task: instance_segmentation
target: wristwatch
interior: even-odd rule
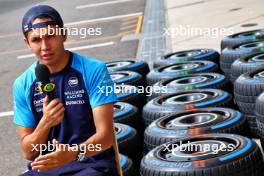
[[[79,146],[78,147],[78,153],[76,159],[76,161],[81,162],[83,161],[85,157],[85,152],[86,154],[85,150],[81,150],[83,149]]]

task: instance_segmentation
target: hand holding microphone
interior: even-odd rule
[[[38,64],[36,68],[35,69],[35,73],[37,78],[42,84],[41,88],[42,90],[46,95],[43,102],[43,118],[45,122],[45,124],[51,127],[58,125],[61,121],[63,119],[64,115],[65,108],[64,108],[62,103],[57,99],[55,97],[55,89],[56,85],[50,81],[50,72],[48,68],[43,64]]]

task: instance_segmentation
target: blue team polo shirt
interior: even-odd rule
[[[66,67],[59,72],[51,75],[50,79],[56,84],[55,97],[60,99],[65,108],[64,118],[61,123],[51,129],[49,134],[48,141],[51,142],[53,138],[57,139],[60,143],[69,144],[79,144],[85,141],[96,132],[92,111],[93,108],[108,103],[118,101],[114,91],[106,94],[106,90],[108,86],[114,87],[113,83],[109,75],[106,65],[102,62],[96,59],[85,57],[71,52],[69,61]],[[43,106],[43,99],[45,95],[40,88],[41,83],[36,79],[35,72],[35,68],[38,62],[35,62],[20,76],[15,80],[13,87],[14,105],[14,123],[19,126],[35,129],[43,114],[42,110]],[[91,158],[94,160],[111,160],[114,156],[113,148],[111,148]]]

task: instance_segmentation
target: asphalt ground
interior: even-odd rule
[[[71,28],[81,28],[90,29],[90,33],[86,36],[81,32],[76,36],[70,35],[65,45],[67,49],[72,49],[79,53],[89,57],[94,57],[103,60],[114,60],[126,58],[135,58],[137,53],[138,41],[133,41],[121,42],[122,37],[139,33],[141,24],[141,18],[144,14],[145,4],[145,0],[80,0],[62,1],[56,0],[50,1],[22,0],[18,1],[14,0],[0,0],[0,90],[0,142],[0,175],[17,175],[25,170],[27,161],[23,159],[17,132],[12,120],[13,120],[12,112],[13,106],[12,89],[12,85],[15,79],[29,67],[32,63],[36,61],[36,58],[31,56],[32,52],[28,49],[23,41],[23,36],[21,32],[21,25],[22,17],[27,10],[33,5],[40,3],[50,5],[56,8],[60,13],[67,27]],[[97,35],[92,31],[98,29]]]

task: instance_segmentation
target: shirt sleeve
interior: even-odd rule
[[[28,128],[35,128],[37,124],[36,123],[34,116],[29,105],[26,100],[26,91],[24,87],[19,84],[18,80],[16,80],[13,85],[13,91],[14,109],[14,117],[13,121],[16,125],[21,126]]]
[[[113,102],[113,103],[118,101],[117,97],[114,90],[114,84],[110,76],[106,66],[104,63],[102,63],[96,68],[94,73],[93,80],[89,80],[91,81],[89,95],[90,102],[92,109],[96,107],[104,104]]]

